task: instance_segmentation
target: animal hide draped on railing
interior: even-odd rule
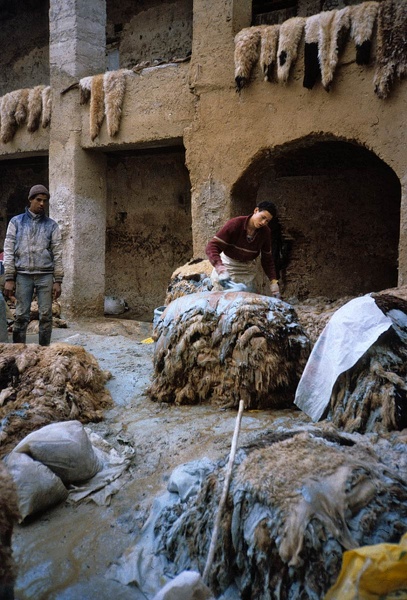
[[[132,70],[126,69],[120,69],[115,71],[111,71],[93,76],[84,77],[79,81],[80,95],[80,104],[86,104],[90,101],[90,115],[89,119],[90,135],[93,142],[99,134],[101,127],[106,116],[107,129],[109,137],[113,137],[119,133],[123,102],[126,88],[126,77],[134,74]]]
[[[0,139],[2,143],[8,143],[13,139],[19,126],[27,124],[27,130],[31,133],[37,131],[40,125],[45,128],[50,124],[51,116],[51,86],[39,85],[32,88],[24,88],[6,93],[0,100]]]
[[[259,25],[242,29],[235,37],[235,83],[238,91],[248,84],[257,63],[265,81],[276,81],[286,84],[292,67],[296,61],[301,41],[304,45],[303,86],[311,90],[319,79],[326,90],[330,90],[340,55],[349,39],[354,42],[356,51],[356,63],[361,66],[370,64],[373,37],[377,29],[376,67],[374,77],[374,90],[379,98],[387,98],[396,79],[400,79],[407,74],[407,45],[406,41],[407,19],[407,0],[384,0],[380,2],[370,0],[357,5],[323,12],[307,17],[293,17],[279,25]],[[277,60],[277,78],[273,78],[273,66]],[[275,45],[278,40],[277,51]]]
[[[298,51],[298,47],[302,37],[305,23],[305,18],[301,17],[294,17],[284,22],[280,27],[279,34],[279,40],[277,54],[278,63],[277,66],[277,77],[279,82],[286,83],[289,77],[291,67],[296,61]]]
[[[406,76],[407,72],[407,0],[386,0],[381,3],[378,11],[377,32],[376,70],[374,80],[375,92],[379,98],[385,99],[389,94],[395,80]]]

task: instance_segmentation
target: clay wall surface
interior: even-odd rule
[[[175,57],[182,58],[192,51],[192,0],[144,0],[140,2],[126,0],[119,3],[107,0],[107,50],[112,62],[116,62],[116,68],[127,68],[143,61],[153,61],[159,59],[169,60]]]
[[[0,96],[12,90],[43,84],[49,84],[49,33],[48,16],[49,4],[48,0],[40,0],[34,3],[27,0],[7,0],[0,5],[1,45],[0,68],[1,73],[0,88]]]
[[[124,298],[129,306],[128,317],[150,320],[153,308],[163,305],[169,280],[174,270],[192,257],[191,211],[190,202],[190,185],[183,148],[128,154],[109,154],[107,162],[107,228],[106,251],[106,294]]]

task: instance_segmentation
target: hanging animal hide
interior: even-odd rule
[[[305,24],[305,18],[301,17],[293,17],[280,25],[279,36],[279,40],[277,54],[277,77],[279,82],[287,83],[291,67],[295,63],[297,56],[299,44],[302,37]]]
[[[51,86],[46,86],[42,91],[42,109],[41,124],[44,129],[50,124],[51,118],[52,101],[51,94]]]
[[[93,76],[88,76],[83,78],[79,80],[80,98],[80,105],[83,105],[88,103],[90,99],[91,95],[91,88],[92,84]]]
[[[0,135],[2,143],[7,143],[12,140],[16,132],[18,125],[16,119],[15,114],[20,96],[20,90],[16,90],[5,94],[2,98],[1,107],[1,126]]]
[[[279,33],[280,25],[270,25],[268,26],[263,26],[261,30],[260,51],[260,64],[264,77],[264,81],[271,81],[273,78],[273,69],[276,62]]]
[[[42,92],[46,86],[42,85],[39,85],[29,90],[28,99],[28,111],[27,128],[29,132],[33,132],[38,129],[41,121],[42,109]]]
[[[25,123],[28,115],[28,102],[29,88],[18,90],[15,92],[18,93],[18,99],[16,108],[15,113],[15,118],[17,125],[21,125]]]
[[[248,83],[252,71],[259,58],[260,44],[261,37],[260,32],[260,28],[256,27],[243,28],[234,38],[235,46],[234,53],[235,75],[235,80],[237,91],[239,91]]]
[[[374,1],[369,1],[361,4],[349,7],[351,24],[350,35],[356,46],[356,63],[359,65],[366,65],[370,62],[373,31],[377,16],[379,3]]]
[[[407,21],[407,0],[384,0],[380,5],[378,10],[377,25],[377,35],[376,68],[374,79],[374,90],[378,97],[382,99],[387,98],[396,79],[404,77],[407,73],[407,45],[406,41]]]
[[[91,85],[90,108],[90,134],[92,142],[98,135],[105,116],[104,95],[104,74],[99,74],[92,77]]]
[[[349,6],[342,9],[324,12],[320,13],[319,23],[318,46],[318,56],[321,72],[321,81],[325,90],[329,91],[337,64],[338,60],[338,55],[343,48],[347,33],[350,26],[350,17]]]
[[[107,126],[108,133],[110,137],[114,137],[118,132],[120,128],[120,123],[122,112],[122,108],[126,87],[126,79],[129,74],[133,74],[131,70],[124,69],[104,73],[103,84],[105,100],[105,106]]]
[[[311,90],[319,78],[321,74],[320,66],[318,58],[318,53],[319,25],[320,13],[307,18],[304,27],[305,33],[304,56],[304,71],[303,86]]]

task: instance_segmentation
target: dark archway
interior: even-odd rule
[[[281,276],[285,298],[295,297],[300,300],[321,295],[331,300],[350,295],[357,295],[397,286],[401,190],[400,182],[393,170],[372,152],[356,143],[326,136],[311,136],[258,154],[233,189],[233,214],[249,214],[256,202],[268,199],[274,201],[278,208],[284,238],[291,242],[291,254],[288,266]]]

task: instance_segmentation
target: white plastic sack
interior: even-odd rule
[[[336,311],[329,321],[319,337],[308,360],[296,391],[295,404],[315,421],[319,420],[323,415],[329,403],[333,387],[340,374],[351,368],[379,337],[383,333],[392,325],[392,320],[379,309],[374,300],[369,294],[359,298],[355,298]]]
[[[21,516],[20,523],[27,517],[43,511],[61,502],[65,501],[68,496],[68,491],[63,484],[60,478],[55,475],[50,469],[41,463],[34,460],[25,454],[19,453],[13,451],[5,458],[5,462],[10,473],[16,485],[19,511]]]
[[[192,571],[183,571],[172,580],[173,581],[168,582],[154,598],[153,600],[215,600],[209,588],[203,582],[199,573]]]
[[[119,297],[111,296],[106,296],[104,299],[104,314],[109,315],[116,315],[121,314],[128,310],[128,306],[124,299]]]
[[[29,434],[14,448],[14,452],[24,453],[47,466],[52,471],[66,484],[85,481],[93,477],[102,467],[85,430],[82,424],[78,421],[68,421],[49,424]]]

